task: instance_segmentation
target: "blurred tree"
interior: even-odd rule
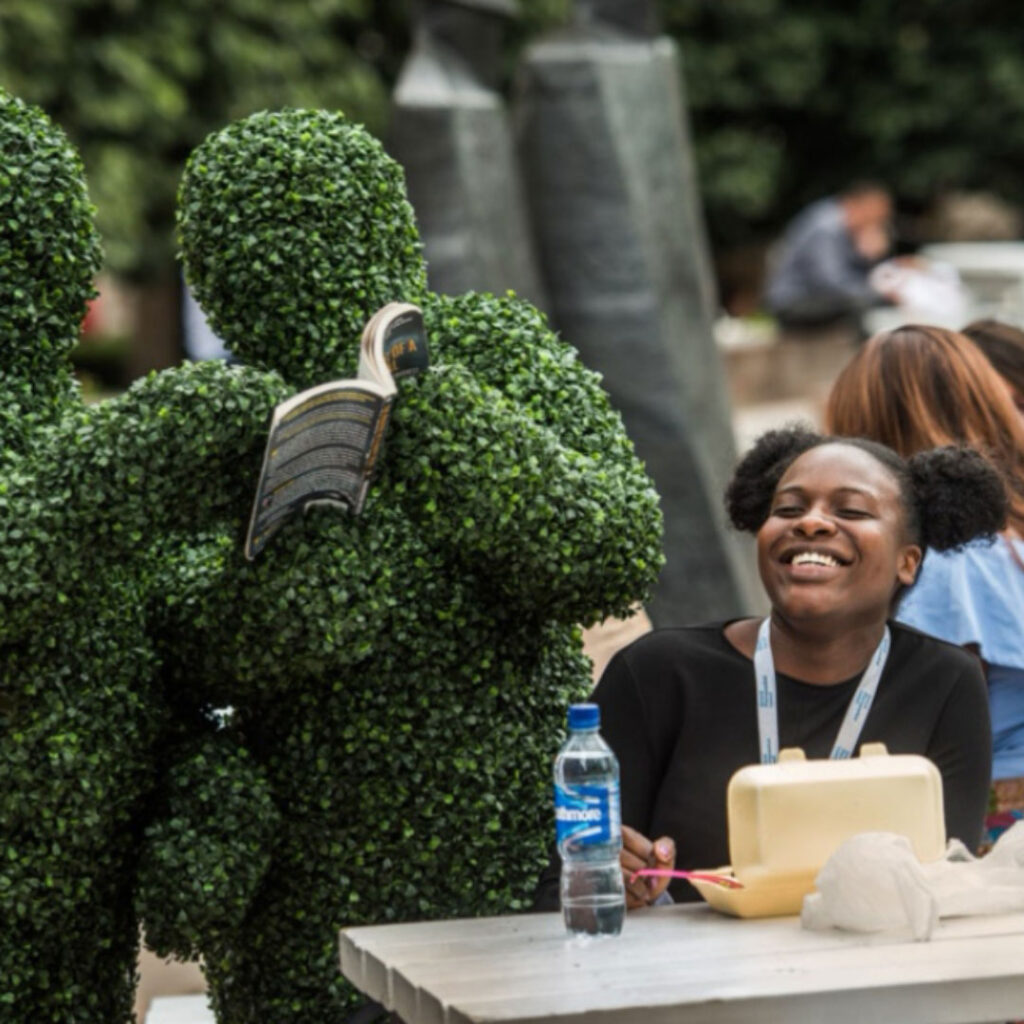
[[[572,0],[519,0],[520,22],[526,35],[531,35],[565,21],[569,18],[572,7]]]
[[[986,189],[1017,203],[1024,201],[1019,169],[1024,153],[1024,54],[1017,44],[1018,5],[1009,0],[852,0],[836,6],[809,0],[660,0],[665,29],[680,42],[710,235],[717,251],[770,239],[801,205],[855,178],[876,177],[892,186],[904,211],[917,212],[945,190]],[[408,45],[410,0],[54,0],[4,0],[0,7],[0,85],[44,108],[66,129],[83,154],[111,269],[141,277],[168,272],[173,246],[170,211],[184,157],[208,132],[256,109],[292,105],[340,108],[378,133],[386,126],[389,91]],[[520,0],[521,16],[513,35],[509,57],[531,37],[569,17],[572,0]]]
[[[131,378],[181,359],[179,277],[174,261],[173,215],[175,191],[188,153],[210,132],[255,110],[290,106],[340,109],[378,132],[383,129],[388,107],[388,81],[405,51],[406,0],[54,0],[4,0],[0,6],[0,83],[17,96],[42,106],[65,130],[82,153],[109,270],[132,281],[135,333],[125,373]]]
[[[772,235],[799,206],[856,178],[876,178],[890,184],[905,210],[919,210],[943,191],[955,188],[984,188],[1019,203],[1024,197],[1019,170],[1024,154],[1024,54],[1018,43],[1019,5],[1008,0],[915,0],[897,5],[887,0],[862,0],[830,5],[808,0],[660,0],[665,27],[681,44],[702,184],[712,236],[718,248]]]
[[[0,84],[27,101],[41,105],[68,133],[82,152],[110,268],[143,279],[166,274],[173,252],[173,198],[186,156],[208,132],[257,109],[287,106],[338,108],[379,131],[387,114],[387,87],[381,76],[392,56],[393,27],[403,19],[401,0],[175,0],[62,0],[42,5],[35,0],[5,0],[0,9]]]

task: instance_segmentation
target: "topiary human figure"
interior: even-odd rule
[[[68,361],[101,258],[79,158],[62,133],[39,111],[0,91],[0,337],[0,444],[3,571],[0,634],[0,1000],[4,1020],[126,1020],[135,947],[130,901],[118,897],[116,880],[133,855],[126,808],[147,781],[148,769],[134,754],[152,741],[154,723],[134,683],[151,675],[150,653],[139,618],[130,613],[138,595],[130,575],[114,574],[97,587],[88,575],[73,573],[53,587],[43,586],[44,575],[61,576],[61,544],[42,522],[58,523],[67,492],[37,493],[27,483],[34,478],[33,452],[49,447],[63,418],[81,407]],[[99,671],[103,687],[81,687],[81,676]],[[103,735],[117,719],[125,725],[115,736]],[[59,615],[62,629],[50,628]]]
[[[199,716],[176,723],[159,685],[159,665],[145,615],[148,588],[157,575],[150,539],[222,519],[222,508],[244,503],[260,456],[260,437],[269,409],[287,392],[277,375],[211,365],[174,371],[143,381],[121,399],[88,408],[81,403],[68,361],[101,256],[79,157],[44,113],[0,92],[0,531],[0,1019],[21,1024],[117,1024],[131,1020],[138,929],[132,900],[140,836],[166,747],[186,731],[194,744],[207,743]],[[218,756],[251,777],[259,774],[231,750]],[[259,778],[251,786],[258,809]]]
[[[148,830],[139,903],[149,936],[160,951],[203,952],[219,1018],[224,1023],[340,1021],[355,995],[337,972],[336,929],[363,922],[506,912],[527,906],[551,833],[549,762],[560,741],[565,705],[588,689],[589,674],[575,624],[625,610],[647,590],[659,566],[660,518],[655,494],[597,380],[528,304],[480,294],[451,298],[427,294],[421,253],[400,170],[365,131],[333,113],[292,111],[252,116],[205,140],[188,162],[180,193],[179,229],[188,280],[218,333],[247,364],[279,372],[295,389],[354,373],[361,326],[390,299],[420,302],[429,331],[432,367],[402,384],[380,472],[359,518],[317,508],[285,525],[253,563],[243,561],[240,540],[248,505],[236,507],[218,528],[166,540],[153,627],[171,690],[191,706],[231,707],[226,727],[267,781],[262,792],[281,816],[270,843],[251,826],[225,829],[222,820],[252,821],[253,800],[245,782],[208,787],[205,754],[185,758],[173,773],[167,812]],[[267,856],[241,889],[219,865],[244,858]]]
[[[0,362],[0,444],[5,449],[20,448],[38,424],[57,420],[69,403],[79,401],[68,355],[77,342],[86,302],[94,295],[93,278],[100,265],[100,247],[79,158],[64,136],[37,108],[29,107],[0,89],[0,258],[0,338],[4,339]]]

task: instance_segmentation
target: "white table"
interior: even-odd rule
[[[412,1024],[536,1024],[544,1022],[601,1024],[742,1024],[958,1024],[1024,1018],[1024,914],[943,921],[930,943],[915,943],[890,934],[870,936],[801,930],[798,918],[743,920],[722,917],[702,904],[649,909],[629,914],[620,938],[568,939],[557,914],[350,928],[341,931],[341,970],[356,986]]]
[[[207,995],[178,995],[153,998],[145,1018],[145,1024],[215,1024],[215,1018],[208,1004]]]

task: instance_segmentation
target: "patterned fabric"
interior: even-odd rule
[[[1024,778],[996,780],[992,786],[989,811],[985,820],[985,831],[980,852],[987,852],[1001,835],[1018,820],[1024,819]]]

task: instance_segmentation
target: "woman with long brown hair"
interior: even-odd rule
[[[1010,500],[1006,527],[995,543],[974,542],[954,551],[930,553],[922,564],[917,582],[898,609],[897,619],[939,637],[976,650],[984,661],[988,681],[994,743],[993,775],[996,813],[989,819],[992,837],[1013,819],[1024,816],[1024,424],[1016,409],[1010,388],[968,336],[931,326],[910,325],[872,336],[842,372],[833,386],[826,409],[827,428],[838,435],[867,437],[888,445],[906,457],[943,445],[968,445],[982,452],[1002,474]]]

